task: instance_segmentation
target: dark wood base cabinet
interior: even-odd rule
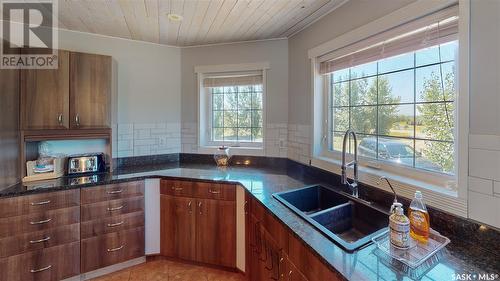
[[[283,225],[269,213],[265,210],[261,203],[253,199],[251,195],[246,193],[246,271],[249,281],[277,280],[278,281],[309,281],[324,280],[335,281],[344,279],[337,273],[332,271],[325,265],[300,241]]]
[[[145,239],[144,230],[144,182],[140,181],[62,191],[0,199],[0,281],[58,281],[107,266],[144,256]]]
[[[142,256],[144,256],[144,227],[140,227],[119,232],[116,232],[87,239],[81,240],[81,266],[82,272],[87,272]]]
[[[73,243],[52,247],[45,249],[31,252],[6,258],[0,259],[0,281],[57,281],[80,274],[80,242]]]
[[[235,268],[236,264],[236,199],[235,192],[236,186],[195,182],[161,180],[161,254],[164,256],[225,267]]]

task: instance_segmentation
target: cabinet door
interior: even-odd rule
[[[175,243],[175,229],[176,223],[175,204],[174,197],[167,195],[162,194],[160,197],[160,252],[162,256],[174,257],[176,256]]]
[[[200,262],[229,267],[235,267],[236,259],[236,207],[234,201],[225,201],[205,199],[197,199],[196,214],[196,260]]]
[[[70,124],[71,128],[109,128],[110,124],[111,82],[111,66],[112,62],[111,57],[93,54],[77,53],[71,53],[70,90]]]
[[[190,260],[195,260],[196,255],[195,242],[196,235],[195,234],[196,229],[195,220],[195,200],[191,198],[174,197],[174,212],[175,216],[174,220],[175,250],[176,256],[181,259]]]
[[[33,129],[62,129],[69,128],[69,52],[60,50],[58,58],[58,69],[27,69],[21,71],[21,116],[22,128],[26,130]]]

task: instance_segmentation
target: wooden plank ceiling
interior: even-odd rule
[[[335,9],[348,0],[59,0],[59,27],[66,29],[169,45],[178,46],[187,46],[288,37],[301,29],[319,17]],[[166,16],[171,13],[182,15],[184,20],[178,22],[171,21]]]

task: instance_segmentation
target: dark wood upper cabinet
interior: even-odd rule
[[[70,127],[74,129],[83,128],[109,128],[111,120],[110,104],[111,102],[111,78],[112,61],[110,56],[106,56],[93,54],[77,53],[71,52],[70,58]]]
[[[58,69],[29,69],[21,71],[21,119],[22,129],[26,131],[62,129],[103,129],[110,128],[111,118],[111,96],[112,60],[110,56],[72,52],[59,50]]]
[[[27,69],[21,71],[21,117],[22,129],[26,130],[49,129],[64,129],[69,128],[69,88],[70,52],[59,50],[58,69]]]

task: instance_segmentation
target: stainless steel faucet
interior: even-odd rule
[[[358,197],[358,163],[357,138],[356,133],[350,129],[346,131],[344,136],[342,150],[342,161],[341,172],[342,170],[341,179],[341,183],[346,185],[350,188],[352,192],[354,197]],[[346,164],[346,147],[348,139],[352,135],[354,142],[354,160]],[[347,167],[351,167],[349,166],[353,166],[354,172],[354,176],[352,184],[348,180],[346,172]]]

